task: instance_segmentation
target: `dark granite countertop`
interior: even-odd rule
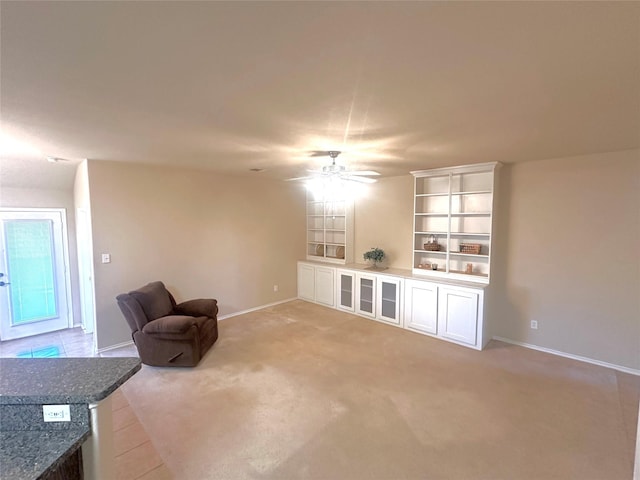
[[[23,480],[37,479],[47,472],[56,468],[75,452],[90,435],[90,430],[88,426],[83,429],[48,431],[13,431],[0,433],[0,479]]]
[[[28,359],[0,358],[0,479],[23,480],[33,480],[53,470],[73,454],[91,434],[88,416],[89,404],[97,403],[106,398],[142,367],[139,358],[58,358]],[[63,426],[43,422],[41,404],[69,404],[71,408],[72,422]],[[84,408],[87,412],[82,414]]]
[[[0,404],[52,404],[95,403],[107,397],[141,368],[141,361],[137,358],[48,358],[36,359],[0,358]]]

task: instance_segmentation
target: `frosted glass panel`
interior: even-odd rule
[[[341,300],[340,305],[347,307],[352,307],[352,277],[347,275],[341,275]]]
[[[396,304],[396,286],[394,283],[382,282],[382,287],[381,291],[382,299],[382,313],[381,311],[382,316],[389,318],[395,318]]]
[[[373,313],[373,280],[367,279],[361,279],[360,288],[360,310],[370,313]]]
[[[16,325],[58,317],[58,309],[56,303],[53,246],[53,222],[49,220],[12,220],[4,222],[7,251],[7,272],[11,282],[10,299],[12,314],[12,323]]]

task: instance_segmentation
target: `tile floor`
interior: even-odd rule
[[[174,478],[156,451],[149,437],[131,408],[124,394],[119,388],[112,396],[113,422],[116,480],[164,480]],[[138,356],[135,346],[131,345],[103,352],[96,356],[93,351],[93,334],[86,334],[80,327],[26,338],[0,342],[0,357],[11,358],[45,358],[90,357]]]
[[[134,345],[129,345],[97,354],[93,350],[93,335],[84,333],[81,327],[69,329],[19,339],[0,342],[0,357],[9,358],[54,358],[77,357],[89,357],[138,356],[137,351]]]
[[[112,396],[114,440],[116,480],[144,480],[148,479],[161,480],[173,479],[173,476],[151,442],[149,437],[131,408],[124,394],[119,388]]]

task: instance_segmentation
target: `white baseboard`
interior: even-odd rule
[[[614,364],[602,361],[568,353],[535,345],[517,341],[497,336],[493,336],[493,339],[499,341],[547,353],[588,363],[593,364],[627,373],[634,375],[640,376],[640,370]]]
[[[287,299],[264,305],[245,310],[240,311],[225,315],[221,316],[218,316],[218,320],[224,320],[233,317],[252,312],[266,308],[289,302],[297,299],[297,297]]]
[[[99,354],[108,351],[127,346],[133,345],[134,343],[131,339],[130,341],[124,342],[114,345],[106,347],[99,349],[96,350],[96,353]]]

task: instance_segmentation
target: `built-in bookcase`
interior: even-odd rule
[[[491,262],[491,250],[494,219],[494,207],[496,199],[496,170],[499,164],[494,162],[467,166],[410,172],[414,175],[415,185],[414,208],[413,261],[413,273],[431,276],[456,278],[479,283],[489,283]]]
[[[315,197],[312,192],[308,192],[307,197],[307,259],[342,264],[353,262],[353,201],[348,199],[325,199]]]

